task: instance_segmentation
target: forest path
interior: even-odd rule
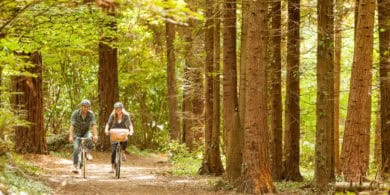
[[[43,172],[39,174],[39,180],[44,181],[47,185],[53,189],[52,194],[160,194],[236,194],[231,191],[215,191],[209,183],[217,179],[214,177],[207,177],[203,176],[195,177],[183,177],[173,176],[167,172],[169,169],[170,165],[167,161],[167,158],[161,155],[154,155],[151,157],[141,157],[129,154],[127,160],[121,167],[121,179],[114,178],[115,174],[108,171],[111,169],[110,158],[110,153],[97,152],[93,152],[93,161],[88,161],[87,168],[87,178],[83,179],[81,174],[75,174],[71,172],[72,164],[71,157],[67,158],[63,158],[51,155],[41,155],[27,154],[22,157],[35,165],[42,168]]]

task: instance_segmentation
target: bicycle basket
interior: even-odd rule
[[[110,131],[111,141],[127,141],[127,137],[129,133],[129,130],[127,129],[111,129]]]

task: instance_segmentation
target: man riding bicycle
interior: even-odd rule
[[[81,108],[73,112],[71,118],[71,124],[69,134],[69,140],[72,144],[73,141],[73,162],[74,168],[73,166],[72,172],[79,173],[79,167],[77,166],[78,162],[78,154],[80,143],[80,141],[75,139],[78,137],[91,138],[92,136],[90,130],[91,127],[93,130],[93,140],[95,143],[98,139],[97,129],[96,124],[96,120],[94,114],[90,109],[91,103],[88,99],[83,99],[80,104]],[[91,144],[87,144],[88,150],[91,151],[94,144],[90,143]],[[88,151],[87,158],[88,160],[92,160],[92,156]]]

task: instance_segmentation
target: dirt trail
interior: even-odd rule
[[[70,157],[66,159],[49,155],[25,155],[24,158],[32,162],[37,166],[42,167],[44,172],[38,177],[53,189],[53,194],[160,194],[236,194],[230,191],[216,191],[209,185],[210,181],[216,179],[211,177],[177,177],[166,173],[170,165],[167,161],[166,157],[156,155],[152,157],[137,157],[132,155],[128,155],[128,160],[124,162],[121,171],[121,179],[114,178],[115,173],[109,173],[111,166],[109,159],[110,153],[93,152],[93,161],[88,161],[87,170],[87,178],[85,179],[79,174],[75,174],[71,172],[72,162]]]

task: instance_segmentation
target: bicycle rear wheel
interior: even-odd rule
[[[117,180],[118,179],[120,178],[120,174],[121,160],[121,151],[119,143],[118,144],[116,151],[115,166],[116,164],[115,168]]]
[[[84,150],[82,150],[82,172],[83,178],[86,178],[86,165],[87,161],[86,156],[86,151]]]

